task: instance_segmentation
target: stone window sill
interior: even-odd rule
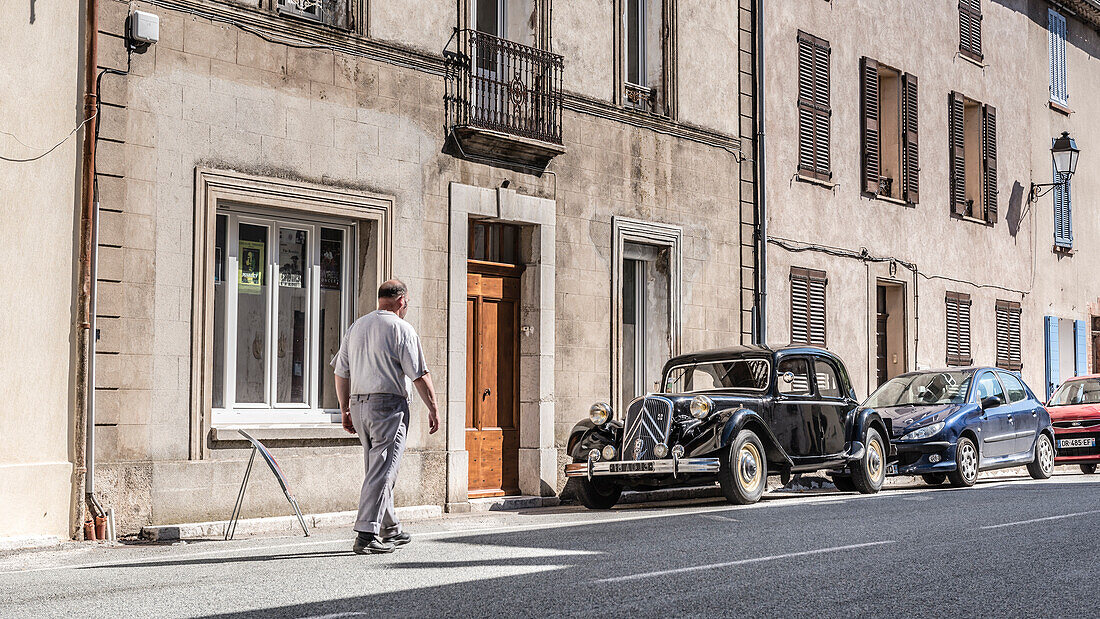
[[[274,441],[358,441],[357,436],[347,433],[337,422],[327,424],[255,425],[216,426],[211,429],[211,440],[216,443],[233,442],[245,442],[244,437],[239,434],[238,429],[242,429],[261,442]]]
[[[1050,109],[1067,116],[1071,115],[1074,111],[1067,106],[1055,101],[1051,100],[1048,103]]]
[[[798,173],[797,172],[794,178],[798,181],[820,186],[829,189],[835,188],[838,184],[833,182],[819,179]]]
[[[873,195],[874,199],[909,207],[915,206],[901,199],[888,196],[874,194],[876,195]]]
[[[1064,246],[1060,245],[1056,245],[1052,248],[1055,254],[1060,254],[1068,256],[1072,256],[1075,254],[1075,250],[1071,247]]]
[[[959,57],[976,66],[983,69],[988,67],[989,65],[985,63],[981,60],[972,56],[965,52],[961,51],[957,53],[958,57]]]

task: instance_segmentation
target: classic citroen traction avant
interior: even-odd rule
[[[613,507],[624,489],[642,489],[719,482],[726,499],[735,505],[757,502],[764,492],[768,475],[786,476],[804,471],[830,470],[839,489],[876,493],[884,482],[889,446],[885,424],[874,412],[856,413],[857,402],[842,360],[824,349],[803,346],[772,349],[756,345],[686,354],[669,360],[662,372],[664,391],[632,400],[618,419],[608,404],[593,404],[588,418],[575,425],[567,446],[574,463],[566,465],[566,476],[576,479],[576,494],[583,505],[596,510]]]

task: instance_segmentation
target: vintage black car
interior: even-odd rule
[[[727,500],[738,505],[756,502],[764,492],[768,475],[788,476],[799,472],[830,470],[838,489],[874,493],[882,487],[890,447],[884,422],[874,411],[856,412],[858,404],[844,365],[837,356],[821,348],[796,345],[775,349],[761,346],[742,346],[677,356],[666,363],[662,373],[664,390],[631,401],[620,419],[607,404],[593,404],[588,417],[573,427],[567,449],[574,462],[566,466],[565,475],[576,480],[575,489],[580,502],[591,509],[609,509],[618,501],[623,490],[695,485],[718,481]]]

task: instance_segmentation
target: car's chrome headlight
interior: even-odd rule
[[[697,419],[703,419],[709,415],[713,408],[713,402],[709,397],[699,395],[693,398],[690,404],[690,412],[693,417]]]
[[[597,403],[592,405],[589,412],[591,421],[597,426],[601,426],[608,422],[611,419],[613,412],[609,404],[603,403]]]
[[[945,422],[938,422],[912,431],[906,434],[902,438],[902,440],[923,440],[934,436],[944,429],[945,425]]]
[[[615,447],[611,445],[605,445],[602,450],[603,459],[609,461],[614,459],[617,453]]]

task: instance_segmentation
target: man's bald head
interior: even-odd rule
[[[408,307],[408,290],[406,285],[401,281],[396,279],[392,279],[385,282],[379,287],[378,294],[378,308],[384,310],[391,311],[403,318],[407,311]]]

